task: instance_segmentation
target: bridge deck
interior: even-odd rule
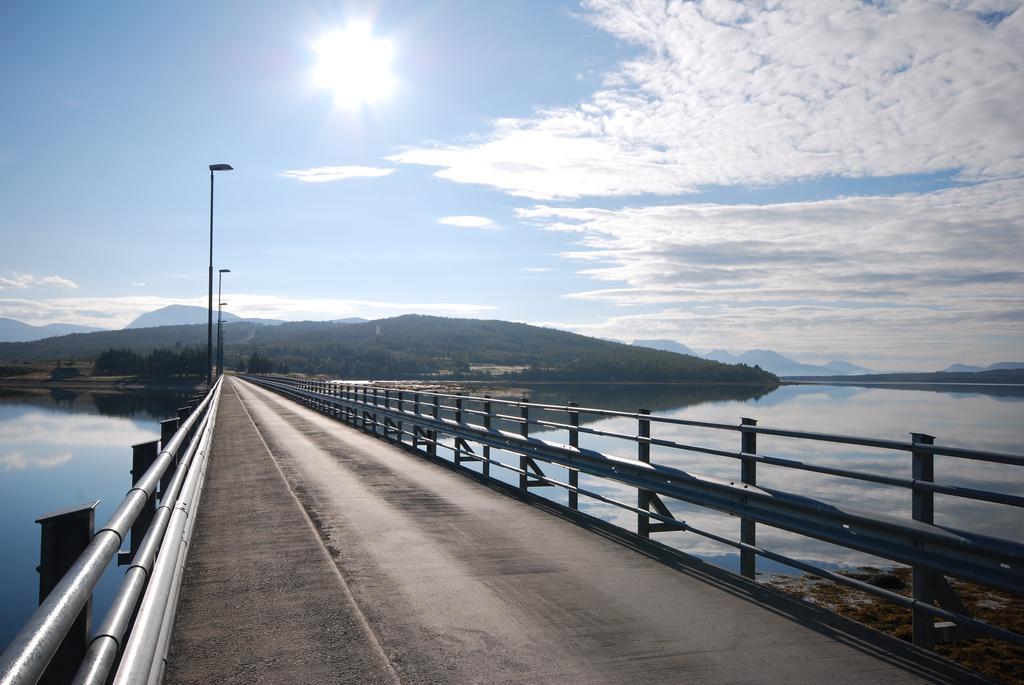
[[[167,682],[430,682],[645,683],[658,682],[971,682],[970,675],[931,655],[664,548],[584,517],[565,514],[534,498],[512,497],[234,378],[224,390],[214,441],[209,479],[186,572],[167,670]]]

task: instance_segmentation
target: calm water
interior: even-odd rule
[[[660,386],[537,386],[525,389],[532,401],[554,404],[576,401],[582,406],[614,408],[629,411],[645,408],[659,415],[737,425],[742,416],[757,419],[761,426],[907,441],[911,432],[933,434],[938,444],[1024,454],[1024,388],[994,388],[995,394],[935,388],[917,390],[839,386],[784,386],[766,394],[722,387],[705,397],[700,389],[679,390]],[[834,504],[911,517],[911,495],[909,490],[760,464],[758,468],[758,486],[794,492]],[[910,454],[906,453],[758,435],[758,453],[821,465],[906,478],[911,476]],[[935,523],[1024,542],[1024,511],[1010,507],[935,495]],[[758,544],[770,550],[827,567],[887,565],[888,561],[759,525]],[[936,482],[1024,495],[1024,469],[946,457],[935,457]],[[740,463],[735,460],[654,446],[651,451],[652,462],[676,467],[695,474],[733,481],[740,477]],[[739,433],[653,423],[651,436],[686,444],[739,451]],[[657,533],[657,539],[737,572],[739,556],[733,549],[689,532]],[[732,539],[738,539],[738,519],[679,502],[668,502],[674,516],[698,528]],[[580,509],[635,531],[636,515],[616,506],[580,497]],[[636,444],[624,440],[580,434],[580,445],[621,457],[636,458]],[[580,486],[633,505],[637,494],[633,488],[581,475]],[[635,436],[636,421],[628,418],[585,419],[589,427]],[[564,490],[552,487],[531,490],[563,503],[568,499]],[[792,572],[788,568],[760,559],[757,568],[763,572]],[[565,443],[566,431],[552,430],[531,435]],[[567,483],[566,470],[543,464],[546,475]],[[517,474],[493,467],[491,473],[506,482],[517,482]],[[492,457],[517,465],[516,456],[492,452]]]
[[[48,511],[100,498],[96,523],[104,522],[130,486],[130,445],[158,438],[159,420],[172,416],[186,397],[172,394],[59,394],[0,391],[0,543],[5,554],[0,564],[0,645],[5,645],[36,605],[39,528],[34,519]],[[645,407],[657,414],[734,424],[743,416],[757,419],[760,425],[905,440],[909,432],[931,433],[939,443],[1018,453],[1024,451],[1024,388],[998,395],[940,390],[871,389],[828,386],[787,386],[768,393],[729,388],[647,386],[545,385],[526,389],[532,401],[559,404],[576,400],[579,404],[632,411]],[[801,492],[831,502],[910,516],[909,491],[760,465],[758,473],[759,485]],[[760,453],[898,476],[910,476],[909,455],[759,436]],[[940,523],[1024,541],[1024,516],[1010,508],[936,496],[936,520]],[[1024,470],[937,457],[936,480],[1019,494],[1024,492]],[[830,566],[880,562],[864,555],[759,526],[758,543],[786,555]],[[733,479],[739,476],[739,462],[654,447],[651,460],[708,476]],[[739,448],[739,434],[653,424],[653,437],[733,450]],[[658,534],[658,539],[734,570],[739,566],[732,550],[688,533]],[[676,516],[706,530],[736,539],[738,520],[681,504],[669,504]],[[582,509],[634,530],[636,516],[615,507],[581,498]],[[123,572],[111,566],[97,592],[93,623],[100,621]],[[635,445],[612,439],[581,435],[581,445],[624,457],[635,457]],[[636,490],[581,476],[581,485],[634,504]],[[635,435],[635,421],[613,418],[586,422],[589,426]],[[534,432],[535,436],[565,441],[564,431]],[[565,491],[542,487],[554,500],[565,502]],[[544,466],[550,476],[566,481],[564,470]],[[493,474],[512,483],[512,474],[494,467]],[[514,457],[493,452],[492,456],[514,464]],[[759,560],[760,571],[782,570]]]
[[[96,514],[97,527],[108,518],[130,487],[131,445],[159,438],[159,421],[176,415],[176,408],[183,405],[188,394],[147,392],[94,394],[62,391],[44,392],[0,389],[0,548],[5,552],[0,560],[0,646],[5,646],[37,605],[38,577],[35,569],[39,559],[39,526],[33,521],[46,512],[100,499]],[[103,577],[95,597],[93,620],[97,626],[113,597],[123,571],[112,565]]]

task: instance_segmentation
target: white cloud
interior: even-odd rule
[[[997,5],[908,1],[868,3],[845,0],[758,5],[722,0],[702,2],[623,2],[619,0],[588,0],[586,17],[601,29],[640,48],[640,54],[607,76],[604,88],[579,105],[540,110],[532,118],[500,119],[482,140],[406,150],[390,157],[391,161],[439,167],[438,176],[454,181],[490,185],[515,195],[539,199],[688,193],[703,185],[768,185],[821,176],[878,176],[956,171],[965,179],[994,180],[1024,174],[1024,14],[1016,2]],[[993,8],[1009,14],[1000,21],[984,20]]]
[[[78,285],[70,279],[55,275],[37,277],[32,274],[16,274],[11,278],[0,277],[0,290],[25,289],[40,286],[46,286],[64,289],[78,289]]]
[[[500,226],[490,219],[486,217],[467,215],[461,216],[449,216],[438,219],[437,223],[463,228],[473,228],[489,230],[497,230],[501,228]]]
[[[368,300],[284,297],[249,293],[232,293],[230,311],[242,317],[269,318],[288,320],[324,320],[357,316],[368,318],[386,317],[406,313],[421,313],[448,316],[476,316],[496,308],[491,305],[451,302],[395,302]],[[180,304],[206,307],[208,299],[204,296],[195,298],[173,298],[150,296],[127,296],[111,298],[70,298],[30,299],[0,298],[0,317],[9,317],[34,325],[61,322],[115,329],[123,327],[141,314],[173,304]]]
[[[364,177],[381,177],[389,175],[395,171],[391,168],[382,168],[362,166],[330,166],[305,169],[282,171],[281,176],[305,182],[327,182]]]
[[[826,349],[854,349],[866,356],[888,358],[907,368],[941,368],[955,359],[1019,358],[1024,337],[1024,271],[1019,258],[1024,232],[1024,181],[999,181],[919,195],[840,198],[826,201],[755,206],[701,204],[637,207],[616,210],[541,206],[518,211],[521,217],[550,230],[577,233],[577,247],[564,255],[585,265],[581,272],[604,286],[568,294],[569,298],[607,303],[635,309],[601,324],[555,324],[560,327],[608,337],[667,336],[698,348],[748,349],[767,346],[805,354]]]
[[[531,273],[544,273],[554,271],[554,269],[550,267],[524,267],[523,271]]]

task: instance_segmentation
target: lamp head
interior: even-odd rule
[[[217,164],[213,164],[209,165],[209,169],[211,172],[216,171],[228,171],[233,170],[233,167],[228,164],[222,163]]]
[[[225,268],[223,269],[219,269],[219,273],[229,273],[232,271],[229,269]]]

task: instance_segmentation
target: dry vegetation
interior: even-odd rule
[[[829,609],[843,616],[904,640],[911,640],[911,612],[875,597],[815,576],[774,576],[768,582],[771,586],[809,602]],[[1024,684],[1024,648],[986,637],[937,645],[936,651],[949,659],[1003,683]],[[950,582],[973,617],[1024,635],[1024,597],[1012,595],[951,578]],[[847,575],[906,595],[910,594],[910,568],[900,568],[883,571],[872,568],[864,568]]]

